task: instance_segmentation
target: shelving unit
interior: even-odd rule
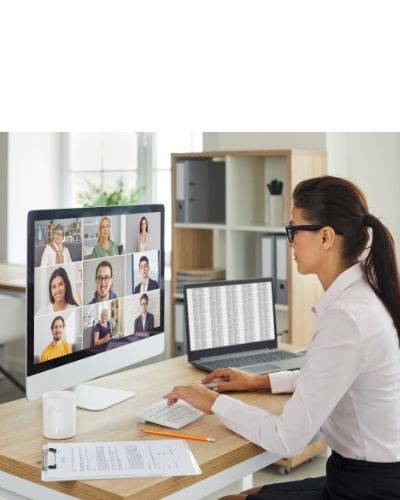
[[[291,203],[290,195],[295,185],[304,179],[326,174],[327,170],[326,152],[301,150],[268,150],[266,151],[227,151],[172,154],[172,198],[173,202],[172,225],[172,255],[171,264],[172,304],[183,299],[182,294],[176,294],[176,275],[179,270],[214,267],[222,267],[226,269],[226,279],[241,279],[261,276],[261,236],[270,233],[284,233],[283,222],[281,227],[271,227],[268,223],[269,196],[266,184],[275,178],[283,181],[284,211],[284,221],[289,220]],[[177,223],[175,210],[177,163],[187,160],[200,160],[225,160],[225,206],[226,220],[220,223],[196,222]],[[299,276],[295,263],[288,251],[288,306],[276,305],[278,331],[288,330],[288,342],[301,346],[307,345],[313,322],[313,318],[310,309],[322,290],[315,276]],[[171,307],[171,352],[175,352],[175,326],[174,307]]]
[[[73,243],[81,242],[81,221],[78,219],[72,220],[66,222],[66,224],[64,220],[64,236],[67,241]],[[54,228],[57,224],[57,221],[53,221],[49,224],[45,224],[45,243],[51,243],[53,238],[53,234]]]
[[[84,239],[83,254],[84,258],[90,256],[91,256],[94,247],[97,241],[98,231],[98,223],[97,219],[93,218],[87,218],[84,223],[83,232]]]

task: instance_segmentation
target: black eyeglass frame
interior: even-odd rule
[[[288,240],[289,244],[293,243],[294,239],[294,235],[295,235],[297,231],[317,231],[321,229],[327,225],[318,224],[300,225],[290,225],[290,224],[285,226],[286,233]],[[340,235],[344,235],[344,233],[338,231],[333,228],[336,234]]]

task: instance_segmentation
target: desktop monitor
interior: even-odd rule
[[[42,210],[30,211],[28,216],[26,394],[28,400],[38,399],[45,391],[73,388],[77,392],[78,406],[90,409],[101,409],[135,394],[124,391],[114,391],[84,385],[85,382],[161,354],[165,347],[164,316],[164,205],[135,205],[131,206]]]

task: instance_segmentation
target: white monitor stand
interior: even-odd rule
[[[81,384],[72,389],[76,395],[77,401],[77,407],[87,410],[96,411],[103,410],[130,398],[135,397],[135,393],[128,391]]]

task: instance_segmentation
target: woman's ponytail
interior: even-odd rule
[[[363,263],[364,273],[367,280],[377,295],[382,301],[386,307],[392,318],[400,339],[400,285],[399,274],[396,261],[394,241],[392,235],[379,219],[368,213],[364,215],[363,224],[372,229],[372,240],[369,252]]]

